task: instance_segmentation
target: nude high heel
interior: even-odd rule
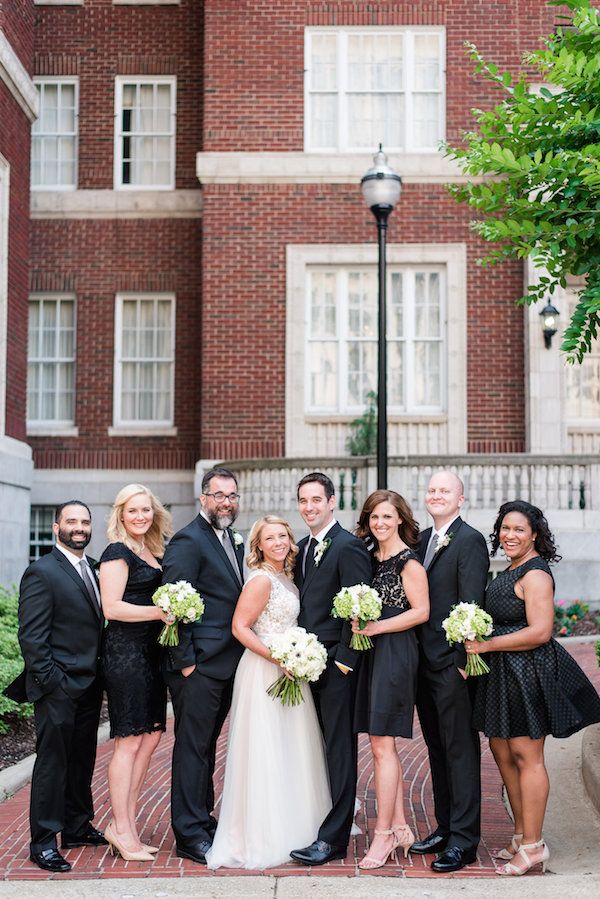
[[[359,869],[368,870],[383,867],[390,857],[397,862],[396,848],[398,844],[396,840],[394,829],[384,830],[375,829],[374,833],[377,835],[388,836],[393,836],[394,838],[391,849],[383,859],[377,859],[371,856],[367,853],[358,864]]]
[[[396,849],[399,845],[402,849],[404,854],[404,858],[407,858],[409,849],[415,841],[414,835],[409,825],[405,823],[403,824],[392,825],[392,829],[394,834]]]
[[[152,854],[155,854],[159,852],[159,847],[156,847],[148,844],[142,843],[141,842],[141,846],[143,850]]]
[[[136,851],[130,851],[123,847],[116,836],[112,828],[112,824],[110,822],[105,829],[104,835],[109,844],[109,850],[112,855],[119,854],[125,861],[153,861],[155,856],[143,849]]]
[[[523,834],[518,834],[514,833],[511,839],[512,852],[505,848],[492,850],[491,854],[492,858],[508,861],[511,861],[514,856],[519,850]]]
[[[543,839],[531,844],[522,844],[513,857],[512,861],[497,869],[496,873],[503,876],[521,876],[539,864],[542,864],[542,871],[545,872],[547,863],[549,859],[549,850]],[[528,850],[540,849],[543,846],[542,854],[539,858],[532,861],[528,854]],[[518,864],[520,860],[524,864]]]

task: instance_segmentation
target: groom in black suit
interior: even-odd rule
[[[435,527],[426,529],[421,536],[420,557],[428,576],[431,609],[429,621],[417,628],[420,650],[417,693],[417,707],[423,733],[429,752],[437,827],[434,832],[412,846],[410,851],[422,854],[441,853],[432,863],[432,869],[440,873],[456,871],[475,861],[480,835],[480,737],[471,725],[472,710],[469,687],[465,672],[466,657],[463,645],[450,646],[441,624],[457,602],[483,603],[490,558],[484,537],[460,518],[459,511],[464,501],[462,481],[452,472],[442,471],[433,475],[428,485],[426,505]]]
[[[300,514],[309,528],[311,536],[300,541],[295,572],[295,581],[300,593],[301,606],[298,624],[316,635],[327,649],[328,663],[325,672],[311,687],[324,739],[332,798],[332,809],[320,826],[317,838],[310,846],[292,851],[291,858],[309,865],[320,865],[346,855],[353,820],[357,773],[357,739],[353,727],[356,669],[360,661],[361,652],[350,649],[351,625],[331,616],[334,596],[342,587],[371,582],[371,561],[364,543],[342,528],[334,517],[335,499],[333,482],[325,475],[318,472],[307,475],[299,482],[297,495]]]
[[[177,855],[204,865],[215,832],[213,775],[217,740],[230,707],[233,679],[243,648],[232,635],[231,622],[243,583],[243,540],[231,528],[238,512],[237,480],[229,469],[217,468],[206,473],[202,479],[201,512],[193,521],[174,536],[167,547],[163,562],[163,584],[186,580],[196,589],[204,601],[205,609],[201,622],[179,626],[179,645],[167,649],[165,659],[165,677],[171,693],[175,719],[175,740],[172,765],[172,789],[171,808]]]
[[[83,551],[91,539],[91,516],[88,506],[75,499],[56,508],[53,527],[56,543],[51,552],[29,565],[21,580],[19,599],[19,640],[25,664],[25,670],[4,692],[15,701],[33,701],[36,735],[36,758],[32,777],[30,802],[31,860],[41,868],[55,873],[70,871],[71,865],[57,850],[57,833],[62,832],[62,849],[106,844],[103,834],[91,825],[94,815],[91,786],[96,754],[97,734],[102,698],[102,688],[98,667],[104,620],[101,611],[99,591],[95,573]]]

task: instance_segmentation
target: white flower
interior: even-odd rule
[[[435,549],[435,553],[448,546],[455,535],[451,532],[446,534],[443,538],[439,540]]]
[[[235,546],[237,547],[244,544],[244,539],[242,535],[237,531],[236,530],[232,530],[233,541]]]
[[[314,549],[314,564],[317,568],[324,554],[327,550],[331,543],[331,538],[326,537],[316,545]]]

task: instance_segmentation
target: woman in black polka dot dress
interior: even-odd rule
[[[465,641],[466,652],[486,653],[491,673],[478,678],[473,725],[490,738],[490,746],[506,787],[514,816],[515,831],[510,848],[499,850],[497,857],[509,860],[496,873],[519,876],[540,863],[544,867],[550,855],[541,835],[549,788],[548,777],[544,762],[544,742],[546,735],[566,737],[592,723],[600,721],[600,696],[583,672],[565,649],[551,637],[554,618],[554,580],[547,562],[559,560],[552,535],[542,511],[524,501],[513,501],[501,506],[491,537],[493,555],[501,545],[511,565],[489,585],[484,606],[494,620],[493,634],[487,642]]]

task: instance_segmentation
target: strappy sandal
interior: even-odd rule
[[[368,870],[379,868],[384,866],[390,857],[395,861],[397,861],[396,849],[398,844],[396,841],[395,831],[393,829],[385,830],[381,830],[375,829],[374,834],[384,836],[390,836],[394,837],[391,848],[387,854],[383,859],[377,859],[371,856],[367,853],[358,864],[359,869]]]
[[[549,850],[543,839],[531,844],[522,844],[514,856],[512,861],[497,869],[496,874],[504,876],[521,876],[541,863],[542,871],[545,872],[547,862],[549,859]],[[543,847],[543,851],[541,857],[532,861],[528,854],[528,850],[535,850]],[[520,858],[524,862],[523,866],[517,863]]]

